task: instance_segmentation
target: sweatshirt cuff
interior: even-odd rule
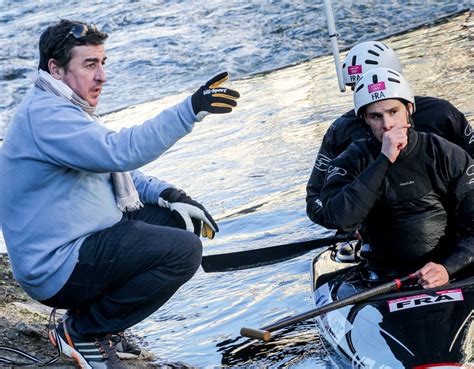
[[[176,188],[174,185],[165,181],[161,181],[159,185],[156,189],[155,191],[155,195],[154,204],[158,204],[158,202],[162,192],[167,189],[170,188]]]
[[[178,105],[178,108],[181,118],[186,122],[187,126],[188,124],[191,128],[197,120],[196,114],[194,112],[192,107],[191,96],[189,96]]]

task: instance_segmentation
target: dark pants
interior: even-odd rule
[[[81,246],[78,262],[71,276],[65,285],[54,297],[41,302],[49,306],[69,309],[77,312],[72,319],[73,328],[80,334],[88,336],[99,336],[110,333],[120,332],[144,319],[159,308],[187,281],[194,275],[200,264],[202,253],[202,243],[196,235],[188,231],[176,228],[180,227],[171,216],[170,210],[148,205],[140,210],[126,214],[120,222],[109,228],[89,236]]]

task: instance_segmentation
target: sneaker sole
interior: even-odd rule
[[[50,333],[50,340],[53,339],[56,343],[55,347],[58,344],[61,346],[61,350],[63,354],[76,361],[78,365],[79,365],[81,369],[93,369],[87,362],[81,354],[73,348],[59,336],[56,337],[59,339],[59,343],[57,341]],[[52,340],[53,346],[54,344]]]
[[[120,359],[128,360],[132,359],[136,359],[139,358],[140,355],[135,354],[131,353],[123,352],[117,350],[117,355],[118,355]]]

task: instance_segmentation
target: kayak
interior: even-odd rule
[[[474,368],[473,350],[474,320],[473,310],[474,304],[474,275],[462,280],[456,280],[446,285],[431,289],[424,289],[413,285],[394,292],[373,298],[367,301],[344,307],[327,313],[316,318],[316,322],[331,359],[337,366],[359,368],[417,368]],[[334,249],[329,249],[316,257],[313,261],[311,269],[312,291],[316,308],[335,301],[348,297],[375,287],[378,283],[372,282],[361,264],[339,260]]]

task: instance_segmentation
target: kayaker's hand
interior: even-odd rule
[[[192,104],[193,110],[197,117],[197,121],[201,121],[206,116],[211,113],[219,114],[232,112],[232,108],[237,107],[237,103],[235,100],[241,96],[237,91],[227,88],[219,86],[227,80],[230,77],[226,71],[215,76],[204,85],[199,88],[192,96]]]
[[[189,197],[184,191],[174,188],[166,188],[160,195],[158,202],[158,206],[169,208],[174,218],[187,230],[194,233],[199,236],[201,232],[201,221],[202,223],[202,236],[210,239],[214,238],[215,232],[218,232],[218,226],[212,217],[201,204]]]
[[[425,288],[432,288],[440,286],[445,284],[449,282],[449,275],[447,271],[443,265],[431,262],[430,262],[413,274],[418,280],[418,284]]]
[[[391,163],[394,163],[402,150],[408,145],[408,140],[407,131],[411,124],[406,124],[399,127],[395,127],[383,133],[382,140],[382,145],[381,152],[389,159]]]

